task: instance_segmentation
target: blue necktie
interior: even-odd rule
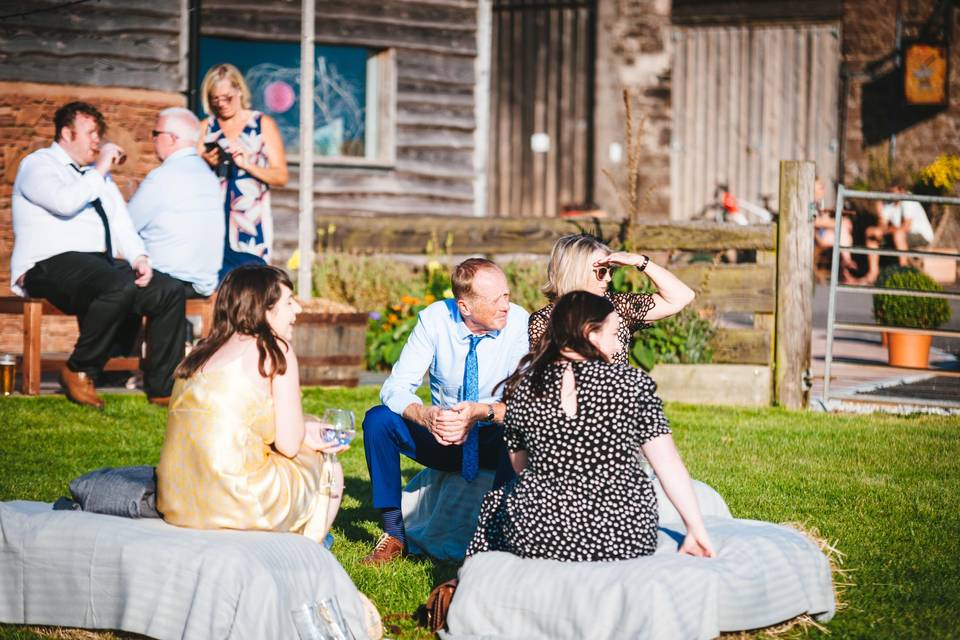
[[[464,366],[463,391],[463,401],[477,402],[479,398],[479,380],[478,363],[476,350],[478,344],[485,336],[471,335],[469,339],[470,343]],[[478,442],[478,431],[479,425],[475,424],[471,430],[463,446],[461,476],[468,482],[472,482],[477,476],[479,467]]]

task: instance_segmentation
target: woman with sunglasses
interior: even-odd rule
[[[625,252],[612,252],[610,248],[590,234],[576,234],[561,237],[553,247],[548,266],[547,283],[542,289],[550,303],[531,315],[529,321],[529,338],[532,351],[536,349],[549,324],[555,301],[570,291],[583,290],[610,299],[620,318],[617,334],[622,349],[612,356],[611,361],[620,364],[628,364],[628,350],[631,337],[636,330],[644,327],[648,322],[668,317],[679,312],[694,299],[694,292],[668,270],[651,261],[647,256]],[[610,293],[608,289],[614,268],[633,267],[646,274],[656,288],[655,293]]]
[[[230,270],[244,264],[270,264],[273,239],[273,226],[269,188],[285,186],[289,177],[282,137],[273,118],[251,108],[251,94],[241,72],[231,64],[216,64],[208,71],[201,86],[201,97],[204,111],[209,116],[202,124],[198,152],[219,176],[224,190],[226,226],[223,263],[219,276],[221,282]]]

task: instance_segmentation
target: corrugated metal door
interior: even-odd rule
[[[761,205],[766,199],[774,209],[777,205],[780,160],[808,160],[816,162],[816,170],[830,193],[836,175],[838,150],[840,33],[836,24],[675,27],[673,34],[673,144],[671,158],[671,218],[677,220],[696,218],[716,202],[717,185],[724,184],[739,198]]]

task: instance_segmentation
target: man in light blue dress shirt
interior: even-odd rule
[[[147,175],[127,207],[136,230],[142,239],[151,258],[154,268],[180,281],[188,298],[205,297],[213,293],[218,283],[218,273],[222,261],[225,220],[223,214],[223,195],[219,180],[196,150],[200,127],[198,118],[188,109],[173,107],[159,113],[152,135],[155,151],[162,164]]]
[[[499,486],[513,475],[502,436],[505,408],[497,385],[512,373],[528,350],[528,314],[523,308],[509,302],[509,286],[503,272],[490,260],[471,258],[458,265],[452,277],[454,298],[435,302],[420,313],[418,321],[381,392],[382,404],[368,411],[363,423],[363,437],[375,508],[381,511],[385,530],[372,553],[363,560],[366,565],[388,562],[405,554],[406,543],[401,512],[400,453],[428,467],[449,472],[461,471],[464,446],[472,429],[477,429],[479,467],[497,470],[495,486]],[[476,400],[459,401],[455,390],[464,388],[465,370],[471,343],[475,343]],[[425,407],[415,392],[428,371],[433,405]]]

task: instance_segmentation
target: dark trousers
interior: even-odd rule
[[[24,287],[31,296],[46,298],[62,312],[78,316],[80,335],[66,365],[70,370],[96,376],[102,370],[125,326],[129,326],[130,316],[145,316],[149,319],[146,337],[147,355],[144,365],[144,389],[150,397],[169,396],[173,387],[172,372],[184,355],[185,333],[185,297],[182,285],[174,279],[156,270],[147,287],[135,286],[136,274],[127,262],[121,261],[110,263],[102,253],[65,252],[39,262],[24,275]]]
[[[408,420],[381,405],[368,410],[363,422],[363,438],[366,460],[371,480],[374,508],[400,508],[401,496],[400,453],[427,467],[448,472],[458,472],[462,467],[462,445],[441,445],[424,426]],[[479,433],[479,460],[481,468],[496,470],[494,487],[498,487],[512,478],[514,474],[503,439],[503,425],[482,423]]]

